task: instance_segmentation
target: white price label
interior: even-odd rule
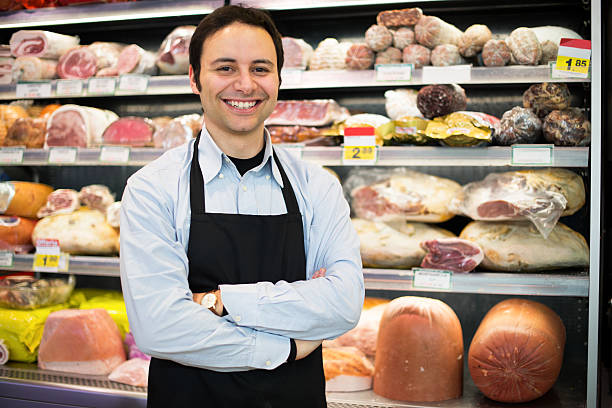
[[[451,289],[452,285],[452,271],[440,270],[413,268],[413,288],[432,289]]]
[[[512,159],[511,164],[516,165],[551,165],[553,160],[553,151],[554,145],[512,145]]]
[[[285,85],[294,85],[292,86],[300,85],[302,80],[302,74],[304,70],[299,68],[283,68],[281,71],[282,84]]]
[[[454,65],[456,66],[433,67],[427,66],[423,68],[422,81],[426,83],[447,84],[471,82],[471,65]]]
[[[16,98],[47,98],[51,97],[51,82],[42,82],[40,83],[18,83],[16,87]]]
[[[107,94],[114,94],[116,85],[116,78],[91,78],[88,80],[88,84],[87,93],[90,94],[98,95]]]
[[[282,147],[295,157],[299,159],[301,159],[303,154],[304,144],[300,143],[290,144],[286,143],[288,144],[282,144]]]
[[[23,157],[25,148],[21,147],[5,147],[0,149],[0,163],[19,164],[23,163]]]
[[[376,74],[376,81],[409,81],[412,79],[412,75],[414,64],[379,64],[375,66]]]
[[[14,254],[12,252],[6,251],[0,251],[0,266],[5,267],[13,267],[14,258]]]
[[[99,161],[103,162],[112,163],[126,163],[129,161],[130,151],[130,147],[122,146],[102,146],[100,152]]]
[[[149,80],[149,76],[143,75],[130,74],[120,75],[119,83],[118,87],[120,91],[137,92],[145,92],[147,89]]]
[[[83,91],[83,80],[56,80],[56,96],[80,96]]]
[[[49,152],[48,161],[49,163],[60,164],[68,164],[76,162],[77,152],[77,147],[51,147]]]

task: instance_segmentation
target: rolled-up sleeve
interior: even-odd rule
[[[307,183],[306,190],[312,205],[312,221],[309,226],[307,248],[313,270],[307,271],[309,277],[316,270],[322,267],[326,268],[325,277],[293,282],[259,282],[254,284],[220,285],[222,301],[229,314],[228,319],[241,326],[298,339],[313,340],[334,338],[353,328],[359,319],[365,293],[358,237],[350,219],[350,208],[343,195],[340,183],[321,169]]]
[[[173,199],[152,181],[160,175],[135,173],[129,180],[122,198],[120,275],[130,326],[138,346],[143,352],[154,357],[172,360],[182,364],[220,371],[237,371],[255,368],[272,369],[283,363],[289,354],[289,340],[284,336],[237,325],[226,319],[217,316],[207,309],[193,302],[187,279],[188,261],[184,247],[178,240],[172,216]]]

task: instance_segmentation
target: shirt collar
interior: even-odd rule
[[[216,177],[221,170],[223,160],[229,160],[227,156],[216,144],[205,127],[203,127],[201,133],[199,149],[199,160],[202,171],[205,184],[208,184],[212,179]],[[268,130],[264,127],[265,146],[264,157],[261,164],[254,168],[253,171],[258,171],[262,168],[270,161],[272,166],[272,173],[274,178],[281,188],[283,187],[282,177],[275,160],[272,159],[273,148]]]

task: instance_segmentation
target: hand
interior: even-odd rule
[[[313,274],[311,279],[315,279],[317,278],[324,277],[326,273],[326,269],[325,268],[321,268]]]
[[[222,302],[220,290],[215,290],[215,291],[200,293],[193,293],[193,301],[201,305],[202,300],[204,296],[208,293],[214,293],[216,296],[217,302],[216,300],[214,313],[218,316],[222,316],[224,307]]]
[[[296,347],[296,360],[302,359],[306,357],[322,344],[322,340],[311,340],[313,341],[305,340],[299,340],[295,339]]]

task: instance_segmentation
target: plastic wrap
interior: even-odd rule
[[[538,142],[542,134],[542,122],[531,109],[519,107],[515,107],[503,114],[500,125],[500,130],[493,135],[494,144],[507,146],[515,144],[526,144]]]
[[[146,360],[150,360],[151,358],[150,356],[144,353],[137,347],[133,334],[129,331],[125,336],[124,342],[128,349],[128,358],[131,359],[136,358],[140,358]]]
[[[419,246],[427,252],[420,266],[426,268],[448,270],[460,273],[469,272],[475,269],[481,263],[484,258],[483,250],[476,244],[470,241],[457,238],[441,238],[421,242]]]
[[[108,379],[112,381],[134,386],[143,387],[148,387],[148,381],[150,360],[138,358],[134,358],[124,362],[118,366],[109,374]]]
[[[165,37],[157,53],[156,64],[162,74],[187,74],[189,69],[189,45],[196,26],[191,25],[176,27],[172,32]]]
[[[179,146],[187,142],[197,135],[200,132],[202,124],[202,117],[197,114],[191,114],[178,117],[169,121],[164,127],[158,127],[153,136],[153,143],[156,148],[168,149]]]
[[[334,99],[316,99],[314,100],[284,100],[278,101],[273,111],[264,123],[267,125],[290,125],[313,126],[326,126],[339,121],[347,119],[349,111],[342,107]]]
[[[121,201],[116,201],[111,204],[107,207],[106,214],[106,220],[108,224],[114,228],[120,228],[120,219]]]
[[[392,45],[393,41],[393,35],[389,29],[382,25],[373,25],[368,28],[365,34],[365,40],[367,45],[374,51],[379,52],[384,50]]]
[[[420,89],[417,96],[417,107],[424,117],[431,119],[437,117],[443,116],[456,111],[464,110],[467,106],[467,100],[465,92],[459,85],[453,84],[445,84],[441,85],[429,85]]]
[[[299,39],[290,37],[282,37],[282,44],[284,55],[284,60],[283,67],[292,68],[298,68],[305,69],[308,65],[310,59],[313,53],[313,48],[307,43],[303,39]]]
[[[456,147],[482,146],[490,143],[494,134],[499,128],[500,120],[492,116],[478,112],[458,111],[445,116],[436,118],[428,123],[425,133],[426,137],[439,141],[445,145]]]
[[[108,187],[103,185],[89,185],[83,187],[80,191],[78,196],[81,204],[87,206],[88,208],[97,210],[106,215],[107,208],[115,201],[115,195],[111,193]]]
[[[125,46],[125,44],[106,42],[94,42],[88,46],[89,50],[96,56],[97,62],[97,66],[98,70],[114,66],[117,64],[118,58],[122,50]]]
[[[533,109],[537,116],[542,119],[554,110],[560,110],[570,108],[571,95],[566,84],[562,83],[541,83],[531,85],[523,94],[523,107]]]
[[[590,145],[591,133],[591,127],[590,122],[586,117],[582,110],[578,108],[570,108],[562,110],[555,110],[548,114],[544,120],[543,127],[543,132],[545,140],[558,146],[586,146]]]
[[[420,117],[422,116],[417,107],[417,91],[412,89],[396,89],[394,90],[389,90],[384,93],[385,101],[385,107],[387,115],[393,120],[395,120],[403,116],[415,116]]]
[[[31,276],[11,276],[0,279],[0,307],[15,309],[33,309],[61,304],[67,301],[75,285],[75,279],[73,275],[69,275],[67,279],[57,278],[45,278],[37,279]]]
[[[413,144],[420,145],[431,144],[431,139],[426,136],[425,132],[430,121],[417,116],[410,116],[406,115],[398,118],[394,121],[395,127],[393,135],[389,138],[384,140],[384,145],[398,145]]]

